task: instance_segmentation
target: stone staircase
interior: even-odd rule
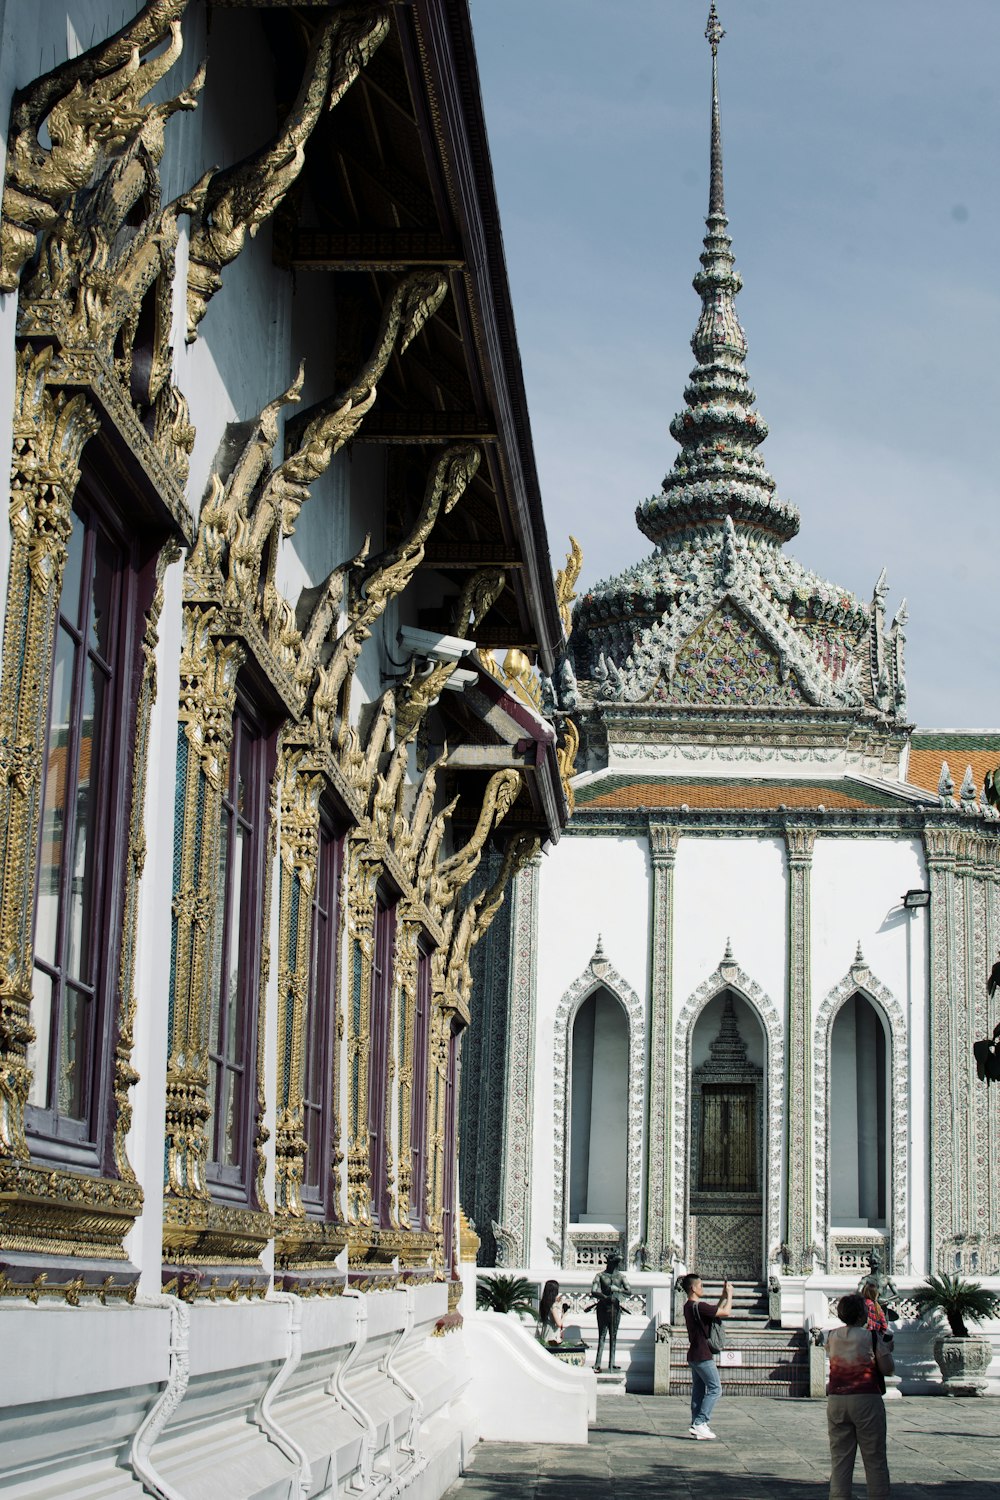
[[[733,1312],[726,1321],[727,1353],[738,1353],[741,1363],[734,1365],[718,1362],[724,1391],[734,1395],[780,1398],[809,1396],[808,1340],[804,1330],[783,1329],[769,1324],[766,1284],[750,1282],[734,1282]],[[670,1329],[669,1395],[685,1395],[690,1389],[691,1381],[686,1359],[688,1343],[683,1322],[677,1322]],[[721,1296],[721,1284],[705,1281],[704,1296],[706,1301],[717,1302]]]
[[[728,1321],[729,1328],[741,1325],[765,1326],[768,1321],[768,1297],[766,1283],[751,1281],[733,1281],[733,1310]],[[719,1281],[704,1280],[703,1285],[703,1299],[716,1304],[721,1298],[723,1284]]]

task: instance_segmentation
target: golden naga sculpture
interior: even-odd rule
[[[579,731],[572,720],[566,716],[563,722],[563,740],[557,751],[557,761],[562,785],[567,801],[568,811],[571,815],[575,806],[575,797],[571,783],[576,771],[575,763],[580,741]]]
[[[181,52],[180,20],[188,0],[150,0],[137,15],[110,38],[46,74],[15,94],[12,109],[0,228],[0,291],[15,291],[23,267],[35,251],[38,233],[52,229],[76,193],[90,182],[101,157],[109,161],[153,124],[159,131],[173,110],[191,107],[183,94],[167,105],[142,105],[142,100],[168,72]],[[47,125],[51,146],[42,146],[38,132]],[[169,38],[169,44],[155,56],[146,55]]]
[[[393,753],[387,775],[377,778],[376,770],[391,722],[392,695],[387,693],[372,723],[363,755],[356,731],[345,732],[353,671],[361,645],[390,600],[404,589],[423,556],[425,544],[438,516],[453,509],[479,466],[480,450],[465,444],[446,450],[431,468],[421,509],[406,539],[368,563],[364,554],[344,571],[364,574],[351,584],[347,627],[334,641],[331,661],[324,667],[320,649],[334,620],[343,590],[344,573],[327,581],[305,635],[315,672],[306,723],[288,728],[282,766],[282,886],[279,922],[279,994],[283,1008],[279,1034],[290,1037],[290,1046],[279,1055],[279,1076],[287,1103],[279,1114],[277,1138],[277,1189],[279,1213],[291,1221],[302,1219],[301,1191],[305,1146],[302,1134],[304,1042],[300,1017],[308,984],[311,908],[309,900],[316,874],[320,788],[331,767],[324,757],[345,750],[354,770],[350,780],[369,818],[353,842],[351,920],[359,942],[365,943],[372,916],[370,875],[381,868],[376,859],[363,866],[360,852],[373,839],[388,837],[404,872],[410,872],[431,813],[437,764],[423,779],[408,826],[399,807],[406,761],[405,751]],[[287,1258],[305,1243],[314,1255],[337,1248],[337,1235],[325,1232],[319,1247],[313,1225],[308,1233],[300,1226],[282,1232],[283,1253]],[[397,950],[397,983],[409,995],[415,982],[415,940],[402,922]],[[297,923],[293,925],[291,892],[298,881]],[[356,1168],[359,1198],[368,1167]],[[408,1158],[401,1146],[401,1174]],[[413,970],[407,981],[407,953]]]
[[[401,355],[426,323],[437,311],[448,292],[448,275],[439,271],[416,271],[398,281],[384,306],[375,345],[368,359],[350,385],[332,395],[294,422],[289,437],[301,462],[328,464],[330,456],[355,436],[377,396],[377,388],[395,347]]]
[[[321,26],[312,44],[297,99],[275,139],[239,163],[212,175],[203,205],[191,232],[187,291],[187,342],[193,342],[210,300],[222,285],[222,269],[238,257],[249,235],[252,239],[280,204],[302,169],[305,145],[323,110],[336,106],[389,31],[389,12],[383,7],[362,6],[339,9]]]
[[[426,542],[439,516],[450,514],[479,469],[482,451],[476,446],[467,444],[449,447],[431,471],[420,512],[412,529],[403,542],[366,564],[353,589],[350,610],[352,623],[361,621],[370,626],[381,614],[389,600],[404,588],[423,559]]]
[[[570,551],[567,555],[565,567],[557,571],[554,582],[557,603],[565,637],[569,638],[572,628],[571,606],[577,596],[573,590],[582,569],[583,559],[582,549],[576,539],[570,536]]]
[[[60,349],[47,377],[52,385],[92,386],[116,427],[152,477],[181,534],[189,527],[183,493],[194,436],[185,400],[172,382],[171,315],[173,265],[180,215],[196,212],[208,180],[161,208],[159,169],[167,120],[179,110],[193,110],[205,76],[202,68],[187,89],[165,102],[147,105],[140,102],[180,55],[179,5],[149,4],[117,37],[53,71],[17,96],[12,116],[12,155],[8,164],[0,242],[0,275],[12,291],[19,283],[18,332],[22,337],[55,339]],[[47,123],[53,145],[43,149],[36,134]],[[39,230],[42,236],[29,277],[21,269],[35,250]],[[159,42],[164,49],[143,63],[139,56]]]

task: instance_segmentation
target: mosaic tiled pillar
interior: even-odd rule
[[[497,1264],[527,1265],[530,1249],[530,1214],[533,1131],[533,1086],[536,1016],[536,967],[540,858],[532,859],[516,876],[512,896],[512,936],[507,1033],[507,1063],[504,1084],[504,1114],[499,1231],[497,1235]]]
[[[930,922],[930,1256],[932,1269],[968,1275],[995,1274],[1000,1270],[1000,1199],[995,1180],[998,1125],[987,1085],[977,1080],[971,1052],[973,1042],[993,1031],[984,980],[995,951],[993,944],[997,929],[996,840],[978,837],[976,831],[953,827],[924,830],[931,893]]]
[[[991,1254],[986,1264],[981,1263],[979,1269],[985,1274],[1000,1275],[1000,1175],[994,1166],[1000,1159],[1000,1111],[989,1088],[978,1083],[980,1107],[984,1114],[982,1134],[986,1145],[985,1154],[987,1170],[983,1177],[983,1192],[988,1204]],[[1000,851],[991,840],[989,865],[984,882],[985,896],[985,949],[990,967],[996,959],[1000,942]],[[985,997],[985,985],[983,990],[986,1024],[979,1036],[991,1034],[999,1018],[996,995],[992,1001]]]
[[[786,1027],[787,1045],[787,1125],[785,1265],[791,1275],[807,1275],[813,1270],[815,1237],[813,1195],[814,1173],[811,974],[811,874],[815,829],[790,825],[785,830],[788,873],[788,995]]]
[[[952,1060],[952,1034],[950,999],[956,980],[957,953],[955,948],[957,891],[956,865],[957,835],[954,829],[928,828],[924,831],[930,892],[930,1258],[933,1269],[951,1269],[950,1247],[955,1231],[955,1192],[961,1156],[952,1098],[955,1082]]]
[[[653,875],[651,937],[652,944],[650,1054],[648,1098],[648,1152],[646,1244],[649,1268],[669,1268],[672,1246],[680,1242],[680,1227],[672,1223],[673,1102],[673,898],[678,829],[651,823],[649,833]]]

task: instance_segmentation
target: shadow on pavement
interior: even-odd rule
[[[572,1471],[534,1476],[477,1474],[473,1468],[455,1491],[455,1500],[490,1500],[490,1496],[502,1500],[517,1493],[539,1500],[590,1500],[590,1496],[618,1500],[647,1500],[686,1500],[693,1495],[710,1495],[715,1500],[820,1500],[828,1494],[828,1478],[822,1476],[814,1481],[706,1470],[680,1471],[667,1465],[644,1473],[612,1476],[574,1475]],[[939,1483],[892,1483],[892,1500],[999,1500],[996,1481],[963,1479]],[[856,1486],[856,1493],[863,1493],[863,1480]]]

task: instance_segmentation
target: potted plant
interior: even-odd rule
[[[535,1288],[526,1278],[516,1276],[499,1275],[477,1278],[476,1304],[478,1309],[507,1314],[536,1316]]]
[[[945,1390],[954,1395],[984,1395],[986,1390],[986,1372],[992,1360],[992,1344],[989,1338],[970,1334],[967,1325],[1000,1315],[1000,1296],[974,1283],[946,1273],[928,1275],[927,1281],[910,1295],[921,1317],[935,1313],[944,1314],[951,1334],[940,1334],[934,1341],[934,1354],[942,1374]]]

